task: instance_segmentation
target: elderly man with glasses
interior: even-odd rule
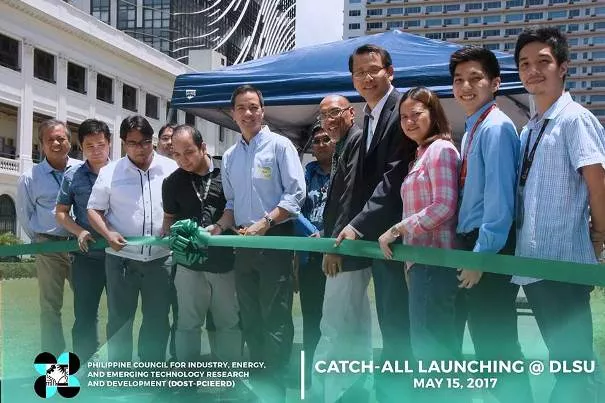
[[[154,153],[152,145],[153,129],[145,118],[137,115],[125,118],[120,127],[120,136],[126,149],[126,156],[101,168],[88,202],[88,216],[92,227],[108,241],[110,247],[106,249],[105,267],[107,280],[108,316],[107,332],[109,361],[132,361],[133,343],[132,338],[133,322],[138,303],[139,293],[141,297],[143,318],[138,341],[138,355],[142,361],[164,361],[169,330],[168,317],[170,294],[169,269],[167,265],[169,250],[158,246],[129,246],[124,236],[157,236],[161,235],[163,218],[162,181],[178,167],[173,160]]]

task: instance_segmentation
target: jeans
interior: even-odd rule
[[[553,360],[570,362],[574,360],[594,360],[592,316],[590,304],[590,293],[593,287],[589,286],[543,280],[538,282],[523,286],[526,295],[545,343],[549,351],[549,358]],[[576,402],[594,402],[594,388],[589,384],[594,374],[576,373],[569,374],[555,373],[556,381],[550,399],[550,403]]]
[[[427,362],[434,360],[460,360],[462,356],[458,339],[455,330],[455,302],[458,289],[457,273],[455,269],[419,264],[415,264],[408,270],[409,286],[409,298],[410,328],[412,349],[415,359]],[[423,402],[452,402],[464,399],[463,392],[447,388],[426,389],[416,389],[416,401]]]

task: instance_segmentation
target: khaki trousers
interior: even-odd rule
[[[57,355],[65,351],[66,346],[63,331],[61,310],[63,306],[64,289],[65,281],[69,282],[71,288],[71,262],[68,253],[48,253],[36,255],[36,267],[39,290],[40,316],[41,344],[41,352],[48,352]],[[39,234],[36,237],[36,242],[46,242],[54,240]]]

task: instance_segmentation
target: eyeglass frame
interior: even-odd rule
[[[124,140],[124,143],[126,147],[133,148],[146,148],[152,145],[154,140],[150,139],[145,139],[138,142]]]
[[[352,106],[348,106],[350,107],[342,108],[336,107],[331,109],[330,111],[338,110],[337,114],[335,116],[331,116],[329,111],[327,116],[324,114],[320,113],[317,117],[317,121],[324,121],[328,119],[329,118],[336,119],[342,116],[342,115],[345,111],[349,110],[353,107]]]
[[[384,70],[388,68],[388,66],[382,66],[379,70],[373,71],[362,71],[352,72],[352,75],[353,79],[360,80],[364,80],[368,75],[373,79],[374,79]]]
[[[328,144],[333,141],[331,137],[330,136],[326,134],[316,138],[315,137],[311,140],[311,144],[314,145],[324,144]]]

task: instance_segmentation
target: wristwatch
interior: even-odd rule
[[[396,226],[392,226],[390,229],[390,232],[393,237],[396,238],[400,237],[401,235],[400,231],[398,230]]]
[[[264,216],[265,221],[269,224],[269,227],[272,227],[275,223],[275,222],[272,218],[267,215]]]

